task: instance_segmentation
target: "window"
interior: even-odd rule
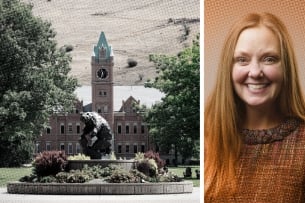
[[[137,145],[134,145],[134,153],[137,153],[138,151]]]
[[[145,127],[142,123],[141,128],[141,133],[144,134],[145,132]]]
[[[76,129],[77,127],[77,134],[80,134],[80,124],[77,124]]]
[[[40,153],[41,152],[40,147],[40,143],[36,143],[35,147],[35,151],[36,153]]]
[[[129,134],[129,124],[126,124],[126,134]]]
[[[141,152],[144,153],[145,151],[145,145],[143,143],[141,146]]]
[[[76,143],[76,152],[77,154],[81,153],[80,144],[78,143]]]
[[[134,134],[138,133],[137,132],[137,124],[134,124],[133,129]]]
[[[129,153],[129,145],[126,145],[126,153]]]
[[[117,129],[118,134],[122,134],[121,133],[122,128],[121,130],[121,124],[118,124]]]
[[[65,144],[64,143],[60,143],[60,151],[65,151]]]
[[[72,143],[69,143],[68,146],[68,154],[73,154],[73,147]]]
[[[99,92],[99,96],[104,97],[108,96],[107,95],[107,91],[103,90],[100,90]]]
[[[51,145],[48,141],[46,144],[46,151],[50,151],[51,149]]]
[[[49,134],[51,133],[51,128],[49,127],[46,128],[46,133]]]
[[[100,113],[108,113],[108,106],[107,105],[103,105],[101,106],[97,106],[97,112]]]
[[[78,108],[77,110],[76,108],[75,113],[78,114],[79,112]]]
[[[64,134],[65,132],[65,128],[64,124],[61,124],[60,128],[61,134]]]
[[[104,109],[104,113],[108,113],[108,106],[106,104],[103,109]]]
[[[118,153],[122,153],[122,146],[120,145],[118,145]]]
[[[73,130],[72,123],[69,123],[68,126],[68,132],[71,133],[72,133]]]

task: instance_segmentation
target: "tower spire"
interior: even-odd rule
[[[111,56],[113,55],[112,48],[113,47],[109,46],[105,36],[104,32],[101,32],[97,45],[94,46],[94,54],[95,60],[99,60],[99,58],[102,58],[107,59]]]

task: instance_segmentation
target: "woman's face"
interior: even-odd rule
[[[267,28],[263,26],[258,26],[260,27],[249,28],[242,31],[238,39],[234,52],[234,58],[232,75],[233,83],[235,91],[242,101],[249,107],[267,107],[265,108],[275,107],[275,102],[281,90],[283,79],[283,71],[281,65],[280,43],[275,34]]]

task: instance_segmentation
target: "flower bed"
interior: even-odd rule
[[[163,161],[159,159],[158,154],[151,153],[147,153],[147,157],[140,153],[136,157],[134,161],[120,160],[67,160],[65,154],[60,151],[47,151],[38,155],[33,163],[33,173],[28,176],[21,177],[20,182],[12,182],[8,183],[7,188],[8,193],[23,194],[160,194],[183,193],[191,193],[193,188],[193,182],[184,181],[176,175],[163,169]]]

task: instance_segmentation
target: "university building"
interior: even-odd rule
[[[114,58],[112,47],[108,43],[103,32],[102,32],[96,46],[94,46],[93,54],[91,58],[91,71],[92,77],[91,82],[91,86],[82,86],[75,91],[78,99],[75,103],[73,112],[66,113],[56,112],[50,117],[48,127],[42,132],[40,137],[36,141],[36,152],[48,150],[63,150],[69,155],[74,155],[82,152],[79,141],[84,125],[80,120],[80,113],[93,111],[97,112],[107,120],[112,130],[113,136],[113,150],[118,158],[133,158],[135,153],[140,152],[144,152],[154,148],[154,146],[148,134],[148,125],[144,122],[142,113],[138,111],[137,107],[143,104],[148,107],[161,100],[163,94],[158,90],[151,88],[146,88],[142,86],[114,86],[113,79],[113,67],[114,69],[113,56]]]

